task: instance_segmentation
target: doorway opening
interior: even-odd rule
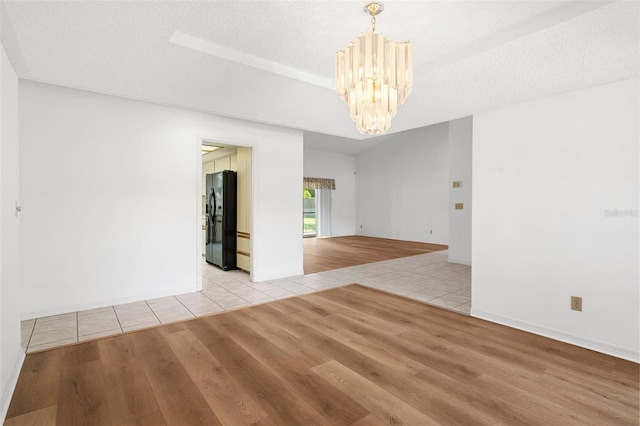
[[[211,264],[220,266],[223,270],[238,269],[251,274],[251,204],[252,194],[251,190],[252,174],[252,148],[248,147],[228,145],[215,142],[202,141],[201,195],[202,199],[201,213],[202,217],[201,245],[202,261],[202,278],[206,275]],[[233,190],[235,196],[233,202],[235,209],[232,214],[235,223],[233,228],[229,228],[229,232],[223,229],[224,214],[219,214],[222,206],[227,206],[229,202],[220,202],[225,197],[217,197],[211,202],[209,187],[214,188],[215,178],[227,176],[233,175],[234,185],[228,186],[228,190]],[[227,249],[221,250],[227,257],[221,262],[217,262],[212,249],[217,247],[218,239],[227,241]]]

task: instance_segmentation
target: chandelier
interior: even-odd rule
[[[364,11],[371,15],[372,27],[356,38],[343,50],[337,52],[335,58],[335,89],[343,101],[349,106],[351,118],[361,134],[384,134],[390,127],[392,118],[396,115],[398,106],[403,104],[412,90],[413,70],[413,59],[411,41],[396,42],[387,38],[382,34],[375,32],[376,16],[383,11],[384,5],[379,2],[371,2],[364,7]]]

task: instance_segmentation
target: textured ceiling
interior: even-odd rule
[[[348,109],[334,91],[324,86],[333,79],[333,55],[369,26],[369,17],[362,12],[363,2],[343,1],[233,1],[102,1],[2,1],[2,42],[17,73],[21,78],[290,127],[344,138],[363,139],[348,116]],[[376,28],[396,41],[411,39],[414,45],[414,90],[392,123],[391,133],[457,118],[495,107],[637,76],[640,69],[640,4],[636,1],[601,2],[563,1],[387,1]],[[336,149],[355,153],[366,144],[334,139]],[[170,40],[181,35],[200,44],[188,47]],[[322,148],[322,137],[310,134],[309,143],[314,149]]]

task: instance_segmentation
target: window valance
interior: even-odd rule
[[[305,177],[303,180],[303,187],[306,189],[328,189],[335,190],[335,180],[328,178],[309,178]]]

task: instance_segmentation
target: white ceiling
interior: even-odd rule
[[[2,1],[2,42],[17,73],[21,78],[306,130],[305,144],[313,148],[355,153],[371,144],[347,139],[363,139],[349,118],[348,109],[333,90],[325,86],[332,81],[334,55],[370,25],[369,16],[362,12],[363,1],[233,1],[67,1]],[[466,116],[483,110],[640,75],[640,3],[636,1],[387,1],[376,28],[395,41],[410,39],[414,45],[414,90],[393,121],[390,134]]]

